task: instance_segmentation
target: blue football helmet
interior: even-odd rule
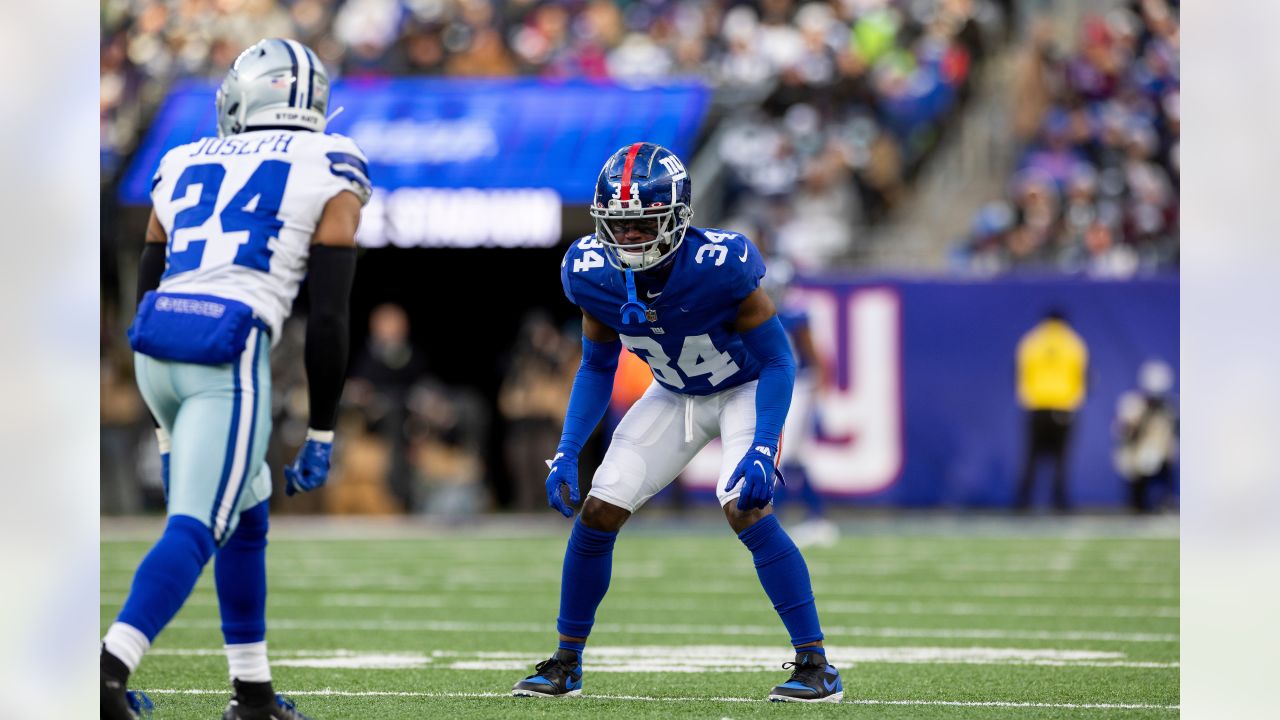
[[[684,165],[674,153],[654,143],[640,142],[619,148],[606,162],[598,176],[591,213],[596,223],[596,239],[603,244],[610,264],[620,270],[641,271],[656,267],[672,256],[683,241],[692,216],[690,179]],[[626,245],[617,238],[623,229],[633,224],[642,226],[654,239]]]

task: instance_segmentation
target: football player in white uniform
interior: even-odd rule
[[[265,643],[266,547],[270,474],[264,460],[271,427],[269,354],[305,275],[308,279],[310,311],[307,321],[305,363],[309,381],[310,427],[296,461],[284,470],[287,494],[315,489],[327,480],[336,411],[347,364],[349,301],[356,263],[355,231],[371,190],[365,157],[349,138],[325,133],[330,83],[324,67],[311,49],[293,40],[265,39],[245,50],[233,64],[216,96],[219,135],[174,148],[162,159],[152,187],[153,206],[138,275],[139,310],[129,333],[140,390],[158,426],[168,514],[166,529],[138,567],[124,607],[106,633],[101,652],[101,718],[114,720],[149,716],[152,703],[144,694],[126,690],[128,677],[156,637],[183,605],[208,560],[215,557],[215,579],[233,693],[223,720],[297,720],[306,717],[273,690]]]

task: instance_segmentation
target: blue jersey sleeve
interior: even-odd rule
[[[563,291],[567,299],[575,305],[579,305],[572,290],[570,266],[574,258],[576,242],[574,242],[566,252],[561,264],[560,273]]]
[[[743,300],[758,288],[766,270],[762,255],[752,242],[744,236],[736,233],[725,242],[730,248],[730,258],[727,264],[731,264],[735,270],[730,279],[731,296],[738,301]]]
[[[567,250],[561,265],[561,276],[563,288],[567,298],[576,305],[582,307],[579,297],[582,283],[590,284],[600,282],[600,274],[608,269],[603,253],[603,245],[596,241],[594,233],[583,236],[572,242]]]

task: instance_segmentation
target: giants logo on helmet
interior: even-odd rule
[[[659,161],[671,174],[671,181],[674,183],[687,177],[686,170],[678,157],[674,155],[669,155],[659,159]]]

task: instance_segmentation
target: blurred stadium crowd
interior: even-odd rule
[[[1177,266],[1179,241],[1179,28],[1177,0],[1135,0],[1126,6],[1086,20],[1077,50],[1065,54],[1052,41],[1048,26],[1036,28],[1026,45],[1013,92],[1015,100],[1014,127],[1023,151],[1008,185],[1008,197],[985,205],[973,220],[972,233],[955,253],[955,266],[979,274],[1036,269],[1118,278]]]
[[[832,254],[849,246],[853,222],[884,216],[968,89],[972,65],[984,56],[986,39],[1012,4],[980,0],[835,0],[828,2],[709,0],[511,0],[291,0],[105,0],[102,5],[101,90],[102,165],[105,177],[115,172],[139,139],[151,115],[174,80],[190,77],[220,78],[240,50],[264,36],[291,36],[315,48],[333,77],[412,75],[586,77],[641,82],[674,76],[698,75],[723,92],[760,98],[722,146],[731,171],[726,192],[733,214],[761,234],[776,235],[784,246],[801,242]]]
[[[1015,0],[833,0],[826,2],[703,0],[509,0],[102,0],[101,154],[104,188],[118,176],[171,84],[184,77],[220,78],[242,48],[265,36],[291,36],[315,48],[334,78],[397,75],[596,77],[636,83],[677,75],[704,76],[736,110],[711,149],[722,159],[720,226],[741,230],[804,270],[827,266],[854,244],[856,228],[881,221],[909,194],[910,184],[973,91],[974,70],[1009,43],[1024,59],[1014,88],[1017,140],[1024,148],[1007,197],[981,208],[969,237],[952,254],[958,272],[988,274],[1034,267],[1115,277],[1177,264],[1178,33],[1176,0],[1141,0],[1086,23],[1077,52],[1061,54],[1043,28],[1019,35]],[[502,504],[525,511],[544,506],[542,460],[553,453],[578,361],[578,331],[532,311],[511,347],[495,406],[479,391],[445,383],[432,373],[428,356],[412,344],[408,314],[392,304],[373,310],[366,346],[355,349],[338,429],[338,463],[330,488],[291,501],[289,510],[359,513],[419,512],[458,518]],[[133,384],[131,359],[115,298],[104,298],[102,324],[102,502],[105,513],[162,508],[159,464],[147,414]],[[293,319],[273,354],[275,429],[267,462],[278,471],[302,442],[307,417],[301,321]],[[615,396],[614,416],[625,410],[627,398]]]

